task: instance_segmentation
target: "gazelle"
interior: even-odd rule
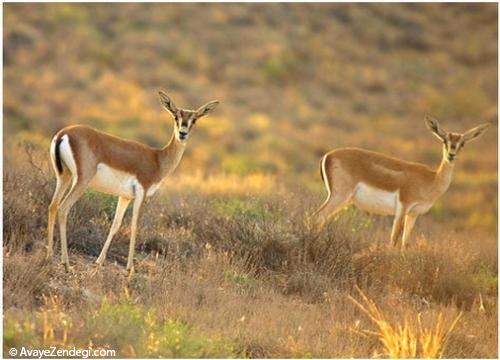
[[[163,179],[173,172],[178,165],[184,152],[189,134],[198,119],[208,114],[217,106],[218,101],[211,101],[196,110],[188,110],[177,108],[172,100],[163,91],[158,91],[161,103],[174,119],[174,127],[172,137],[166,146],[161,149],[156,149],[137,142],[116,137],[87,126],[77,125],[64,128],[55,135],[50,145],[50,157],[57,180],[56,188],[49,207],[48,224],[48,246],[47,257],[53,257],[53,245],[54,227],[57,214],[60,228],[61,254],[62,263],[69,269],[69,262],[67,250],[66,225],[68,212],[88,187],[97,191],[118,196],[117,208],[109,233],[96,263],[102,265],[113,237],[119,228],[128,205],[133,199],[133,209],[127,269],[132,271],[139,213],[145,198],[152,196],[159,187]],[[65,193],[70,186],[69,192]]]
[[[426,124],[429,129],[443,144],[443,154],[441,162],[437,169],[433,170],[423,164],[410,162],[387,156],[383,154],[362,149],[354,148],[345,148],[333,150],[324,155],[320,163],[320,172],[328,193],[327,199],[311,217],[317,225],[322,226],[328,218],[350,203],[354,203],[358,208],[374,213],[395,216],[392,228],[391,241],[393,245],[397,245],[402,232],[402,248],[407,243],[416,220],[418,216],[427,212],[438,198],[449,188],[457,155],[466,143],[477,138],[484,133],[489,124],[484,124],[469,130],[462,134],[445,132],[436,120],[430,117],[425,117]]]

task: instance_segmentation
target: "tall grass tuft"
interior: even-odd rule
[[[417,317],[417,326],[405,316],[403,323],[394,325],[389,322],[381,309],[358,288],[356,288],[362,298],[364,305],[360,302],[351,296],[348,297],[376,324],[378,331],[363,330],[362,333],[374,335],[379,339],[383,346],[384,354],[392,358],[440,358],[443,354],[448,338],[450,334],[462,316],[462,312],[460,312],[450,325],[446,328],[444,324],[442,313],[439,313],[437,319],[432,326],[426,328],[422,324],[420,312]]]

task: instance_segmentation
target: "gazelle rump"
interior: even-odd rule
[[[48,246],[47,257],[53,257],[53,241],[56,216],[60,226],[61,260],[69,268],[66,231],[67,216],[71,208],[87,188],[119,197],[113,222],[102,250],[96,262],[101,265],[105,260],[107,251],[114,236],[119,228],[128,205],[133,199],[133,211],[131,225],[131,233],[127,266],[127,270],[132,270],[139,213],[145,198],[152,196],[159,187],[163,179],[173,172],[178,165],[184,152],[189,134],[197,120],[217,107],[218,101],[212,101],[195,110],[178,109],[173,102],[164,92],[160,91],[159,95],[161,103],[174,119],[174,128],[172,136],[167,145],[159,150],[137,142],[116,137],[87,126],[81,125],[70,126],[62,129],[53,138],[50,149],[50,157],[57,180],[55,192],[49,206],[48,225]]]
[[[362,210],[374,213],[388,215],[394,215],[391,237],[392,244],[396,245],[402,236],[402,248],[407,242],[418,216],[427,212],[438,198],[449,188],[457,155],[467,142],[477,138],[484,133],[489,124],[480,125],[463,133],[444,132],[436,119],[425,117],[426,124],[429,129],[443,144],[443,154],[441,162],[438,168],[434,170],[423,164],[405,161],[379,153],[357,148],[344,148],[333,150],[324,155],[320,163],[320,171],[328,193],[327,199],[311,217],[318,226],[323,226],[327,219],[346,206],[352,203]]]

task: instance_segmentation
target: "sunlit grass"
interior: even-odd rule
[[[9,316],[4,323],[4,343],[7,349],[12,347],[17,348],[24,346],[35,348],[56,346],[61,349],[74,347],[78,348],[113,349],[117,351],[117,356],[134,357],[140,356],[168,358],[229,357],[238,356],[233,342],[216,336],[205,337],[181,322],[173,319],[162,320],[153,309],[146,309],[133,301],[126,291],[118,301],[113,302],[104,298],[100,306],[93,310],[82,311],[78,314],[69,314],[58,297],[44,297],[45,304],[43,308],[33,314],[25,313],[19,313]]]
[[[441,358],[448,338],[462,316],[460,312],[455,319],[447,326],[444,325],[443,316],[440,312],[432,325],[428,327],[423,327],[420,313],[417,317],[417,325],[413,322],[409,321],[406,315],[402,323],[392,324],[387,318],[383,311],[358,288],[357,289],[362,299],[363,303],[350,296],[349,297],[370,319],[377,327],[378,331],[361,330],[362,333],[376,336],[379,340],[383,347],[383,354],[391,358]]]
[[[206,194],[224,194],[229,196],[246,195],[268,195],[272,193],[279,193],[285,189],[276,181],[276,176],[258,173],[246,175],[224,174],[218,174],[206,176],[200,173],[193,175],[188,175],[176,176],[169,179],[168,183],[165,187],[166,191],[172,190],[177,191],[194,191]]]

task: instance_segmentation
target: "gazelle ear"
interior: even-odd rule
[[[219,103],[219,101],[217,100],[213,100],[200,107],[196,112],[196,117],[199,118],[206,115],[210,112],[215,109],[215,108]]]
[[[489,126],[489,124],[482,124],[465,132],[463,135],[464,142],[468,142],[472,140],[476,139],[482,135]]]
[[[171,115],[175,117],[176,112],[177,114],[177,109],[175,105],[168,95],[164,92],[160,90],[158,93],[159,95],[160,101],[164,108],[171,113]]]
[[[428,115],[426,115],[425,120],[427,128],[439,139],[444,142],[446,138],[446,133],[441,127],[436,119]]]

